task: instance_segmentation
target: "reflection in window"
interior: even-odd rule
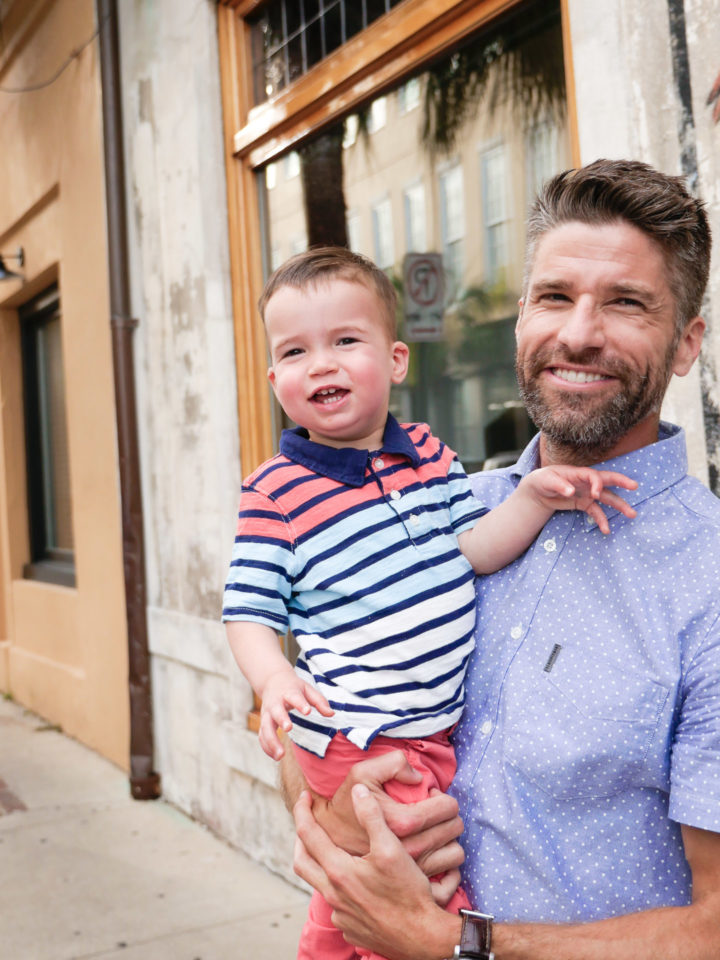
[[[369,256],[390,273],[399,291],[400,336],[410,341],[411,361],[406,383],[392,389],[392,410],[402,420],[425,420],[459,455],[468,470],[479,469],[488,458],[510,456],[527,442],[533,429],[518,397],[514,371],[514,328],[522,282],[524,243],[522,226],[513,219],[513,206],[525,210],[528,191],[551,174],[570,165],[569,140],[565,115],[564,73],[559,0],[526,0],[415,78],[355,110],[368,119],[385,113],[387,134],[371,139],[358,135],[360,125],[346,117],[335,142],[328,137],[327,150],[337,149],[340,161],[314,195],[303,189],[304,175],[264,190],[266,249],[281,248],[283,260],[295,252],[289,238],[308,238],[307,222],[330,218],[332,204],[342,205],[342,220],[350,247]],[[414,341],[404,318],[403,261],[407,252],[440,253],[444,266],[445,303],[437,337]],[[303,143],[298,150],[303,173],[312,156]]]
[[[348,245],[351,250],[359,253],[361,249],[360,240],[360,214],[356,211],[352,211],[348,213],[347,220]]]
[[[384,198],[372,206],[373,243],[374,247],[374,260],[382,269],[391,269],[394,265],[394,253],[393,230],[391,202],[389,198]]]
[[[556,126],[548,123],[537,123],[528,131],[527,142],[528,172],[528,206],[542,186],[552,175],[558,171],[558,131]]]
[[[398,89],[398,109],[401,116],[416,108],[420,105],[421,87],[420,79],[416,77],[409,80]]]
[[[423,183],[417,183],[405,188],[404,195],[405,234],[406,248],[407,252],[423,252],[427,250],[426,229],[426,218],[425,189]]]
[[[387,97],[380,97],[372,102],[368,118],[368,133],[372,134],[385,127],[387,120]]]
[[[53,287],[20,310],[23,367],[30,562],[24,567],[24,576],[70,586],[75,583],[69,458],[66,417],[65,384],[62,352],[60,307],[57,288]]]
[[[507,204],[507,190],[506,179],[507,165],[504,145],[500,145],[485,151],[481,155],[482,204],[484,226],[485,278],[488,285],[494,285],[501,281],[507,261],[506,238]]]
[[[462,167],[458,163],[440,174],[439,179],[442,247],[446,274],[446,289],[451,296],[457,293],[462,283],[464,268],[465,211]]]
[[[298,153],[296,151],[292,151],[284,157],[284,175],[286,180],[292,179],[298,176],[300,172],[300,162]]]

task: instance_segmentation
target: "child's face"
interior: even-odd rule
[[[380,448],[387,415],[391,384],[402,382],[407,372],[408,348],[404,343],[390,341],[384,322],[380,301],[376,294],[362,283],[340,279],[333,279],[303,290],[283,286],[270,299],[265,310],[265,322],[272,364],[268,372],[269,379],[286,414],[299,425],[307,428],[311,440],[335,447],[353,446],[362,449]]]

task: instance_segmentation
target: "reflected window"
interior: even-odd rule
[[[427,249],[426,230],[426,218],[425,189],[423,183],[417,183],[405,188],[404,195],[405,232],[406,251],[411,252],[423,252]]]
[[[451,297],[455,295],[461,286],[464,272],[465,207],[463,170],[459,163],[440,173],[439,181],[442,245],[446,275],[446,288]]]
[[[75,578],[70,477],[60,306],[57,287],[52,287],[20,310],[24,392],[27,488],[30,558],[23,571],[26,578],[74,586]]]
[[[373,245],[373,252],[375,263],[384,269],[391,269],[394,265],[394,250],[392,212],[391,200],[386,197],[372,205]]]
[[[481,157],[482,202],[484,226],[484,246],[486,275],[486,282],[490,285],[495,285],[502,280],[507,262],[506,236],[507,206],[507,162],[504,145],[500,145],[482,152]]]
[[[339,208],[349,247],[371,257],[390,274],[399,292],[399,333],[410,345],[410,367],[405,383],[392,389],[392,412],[403,421],[426,421],[459,455],[468,471],[514,456],[535,432],[519,399],[514,371],[514,330],[523,276],[524,238],[521,222],[528,196],[548,176],[572,164],[566,119],[560,0],[525,0],[417,76],[366,102],[325,130],[324,150],[337,153],[337,163],[326,167],[332,172],[315,183],[305,175],[317,152],[300,143],[296,155],[303,175],[266,190],[264,168],[259,168],[265,250],[280,249],[285,260],[301,241],[316,234],[308,225],[329,220]],[[428,312],[417,319],[418,304],[406,289],[406,254],[422,252],[441,274],[435,285],[441,300],[420,307]],[[366,130],[384,114],[387,134],[366,138],[355,115],[362,116]]]

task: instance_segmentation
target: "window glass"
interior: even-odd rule
[[[267,248],[282,261],[298,250],[298,243],[337,242],[372,257],[391,277],[399,293],[399,331],[412,353],[406,382],[392,390],[392,411],[403,421],[427,420],[434,431],[456,450],[468,470],[511,459],[534,432],[518,397],[514,371],[514,329],[522,283],[525,213],[539,183],[571,162],[565,111],[564,73],[559,0],[528,0],[420,74],[378,97],[295,149],[301,175],[291,180],[278,177],[276,187],[266,191],[264,171],[259,170]],[[417,291],[433,291],[430,302],[417,304]],[[323,176],[305,175],[322,169]]]
[[[57,289],[53,288],[20,310],[24,382],[29,535],[31,558],[24,571],[27,577],[68,584],[74,583],[73,537],[69,458],[67,434],[65,388],[61,334],[61,319]]]

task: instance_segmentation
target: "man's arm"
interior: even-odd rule
[[[296,872],[320,891],[333,908],[333,921],[343,932],[349,942],[377,952],[391,960],[446,960],[459,940],[460,919],[438,908],[432,899],[428,882],[387,826],[375,798],[362,785],[354,787],[353,798],[358,819],[368,833],[371,851],[363,858],[354,857],[337,848],[313,818],[307,793],[302,795],[295,808],[298,837],[295,861]],[[686,857],[692,871],[693,897],[690,906],[661,908],[591,923],[566,925],[534,924],[495,924],[493,946],[496,960],[635,960],[720,960],[720,834],[683,826],[682,831]]]

